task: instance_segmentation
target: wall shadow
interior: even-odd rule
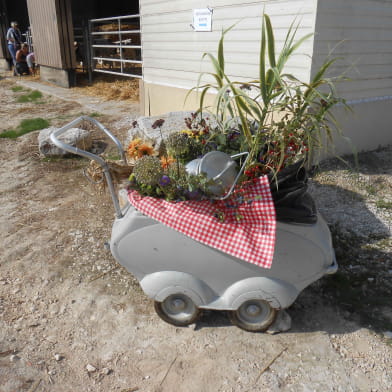
[[[374,151],[366,152],[353,156],[344,157],[346,163],[334,159],[326,161],[320,165],[310,182],[310,191],[314,198],[319,212],[324,216],[330,228],[339,269],[335,275],[324,277],[304,290],[288,311],[293,319],[293,327],[290,332],[307,332],[321,330],[331,333],[339,333],[364,326],[376,332],[392,330],[392,253],[391,226],[392,205],[389,200],[392,193],[392,145]]]

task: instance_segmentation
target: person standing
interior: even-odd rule
[[[12,58],[13,63],[14,67],[14,73],[15,75],[16,56],[16,52],[21,48],[22,42],[22,35],[18,27],[18,22],[14,21],[15,22],[11,22],[11,26],[8,30],[6,36],[8,46],[8,50]]]

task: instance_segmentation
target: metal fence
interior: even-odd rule
[[[24,38],[24,42],[27,43],[29,50],[29,52],[33,52],[34,50],[33,45],[33,41],[31,31],[31,27],[28,27],[28,28],[25,33],[22,34],[22,35]]]
[[[120,16],[108,18],[94,19],[89,20],[89,43],[90,51],[89,55],[90,61],[90,69],[95,72],[99,72],[136,78],[142,78],[141,34],[140,33],[140,15],[135,15]]]

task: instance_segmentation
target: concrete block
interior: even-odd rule
[[[65,88],[69,88],[74,86],[76,81],[75,80],[75,70],[67,70],[49,67],[40,65],[40,79],[44,81],[50,82],[57,85]]]

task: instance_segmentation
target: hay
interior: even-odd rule
[[[103,98],[107,100],[121,100],[138,101],[139,97],[139,82],[137,79],[115,80],[111,80],[111,78],[100,78],[95,81],[92,85],[88,86],[74,87],[73,89],[82,94],[99,97]]]
[[[121,185],[124,181],[128,179],[133,169],[133,165],[127,164],[120,161],[106,160],[114,185]],[[87,169],[85,170],[85,174],[89,181],[94,184],[97,190],[101,191],[105,189],[107,184],[103,170],[101,166],[95,161],[91,160],[89,165]]]
[[[118,31],[119,28],[118,23],[105,23],[107,24],[103,24],[95,26],[94,27],[94,31],[103,32],[109,32]],[[122,22],[121,25],[121,29],[122,31],[127,30],[138,30],[140,26],[138,23],[126,23]]]

